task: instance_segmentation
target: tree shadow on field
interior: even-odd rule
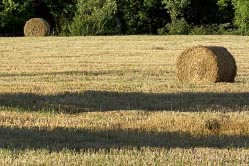
[[[106,75],[112,73],[118,74],[122,74],[125,72],[121,70],[106,70],[104,71],[69,71],[55,72],[51,72],[35,73],[18,73],[20,74],[14,73],[0,73],[0,77],[2,78],[7,77],[5,78],[14,77],[39,77],[50,76],[71,75],[69,76],[76,75],[93,76]]]
[[[83,150],[93,149],[97,150],[102,149],[133,147],[140,148],[140,147],[179,148],[211,147],[216,148],[249,148],[249,135],[223,136],[214,135],[204,136],[194,136],[186,132],[163,132],[151,131],[149,132],[136,129],[122,129],[117,126],[113,129],[99,130],[68,128],[56,128],[52,129],[35,127],[27,128],[17,128],[0,126],[0,148],[17,149],[39,149],[43,148],[52,151],[60,151],[64,149],[69,149],[78,151]],[[86,91],[78,93],[62,93],[51,95],[40,95],[29,93],[10,93],[0,94],[0,106],[5,107],[17,107],[29,111],[50,110],[67,113],[77,113],[91,111],[135,110],[156,111],[162,110],[167,111],[171,110],[186,111],[198,111],[208,109],[209,111],[213,107],[216,112],[216,108],[223,108],[223,111],[238,111],[238,108],[249,110],[249,93],[163,93],[159,94],[147,93],[138,93],[132,92],[128,93],[120,92],[94,91]]]
[[[78,92],[74,93],[68,92],[51,95],[41,95],[30,93],[6,93],[0,94],[0,106],[5,107],[15,107],[23,109],[26,111],[38,111],[42,110],[49,111],[49,110],[66,113],[75,113],[97,111],[129,110],[161,111],[186,111],[190,112],[201,111],[236,111],[249,110],[249,92],[241,93],[205,93],[207,92],[199,93],[150,93],[128,92],[95,91],[86,91],[82,92]]]
[[[122,130],[122,129],[98,131],[70,128],[56,128],[52,130],[38,128],[20,128],[4,127],[0,127],[0,148],[17,149],[47,149],[51,151],[60,151],[64,149],[76,150],[76,151],[92,149],[98,150],[101,149],[108,150],[111,148],[130,148],[134,147],[138,148],[145,147],[172,148],[194,148],[201,147],[224,148],[249,148],[249,135],[243,136],[206,136],[192,137],[189,133],[169,132],[148,132],[140,131],[132,129]]]

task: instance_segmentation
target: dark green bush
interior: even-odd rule
[[[232,0],[232,4],[234,5],[235,12],[235,16],[234,23],[238,28],[238,32],[243,35],[249,35],[249,1],[247,0]]]
[[[74,35],[78,36],[83,35],[103,35],[112,34],[116,33],[117,29],[115,21],[115,13],[117,9],[116,1],[112,0],[79,0],[76,6],[77,10],[72,22],[69,26],[69,29],[70,35]]]
[[[158,30],[158,33],[162,35],[166,34],[173,35],[186,35],[190,33],[191,27],[183,18],[182,19],[178,19],[173,22],[166,25],[165,27]]]
[[[121,32],[124,34],[157,34],[157,30],[164,27],[169,21],[169,15],[165,9],[163,4],[162,4],[161,0],[131,0],[127,1],[121,0],[116,0],[117,2],[117,15],[121,23]]]
[[[207,25],[193,26],[191,29],[190,34],[193,35],[230,35],[235,34],[235,30],[234,29],[230,24],[231,23],[225,23],[223,24],[215,24]]]
[[[25,23],[25,21],[29,18],[31,14],[28,11],[28,2],[23,1],[11,0],[2,0],[0,3],[0,36],[14,36],[19,35],[17,36],[23,35],[23,27]]]

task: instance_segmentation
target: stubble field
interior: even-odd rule
[[[184,165],[188,164],[197,165],[249,165],[249,158],[249,37],[235,36],[117,36],[113,37],[67,37],[29,38],[0,38],[0,165]],[[218,46],[226,47],[234,56],[237,62],[238,72],[234,83],[226,83],[186,84],[177,81],[175,64],[177,58],[184,49],[197,45]]]

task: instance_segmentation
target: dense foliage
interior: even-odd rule
[[[74,17],[72,22],[69,26],[69,34],[76,35],[102,35],[111,33],[115,33],[116,28],[114,16],[116,11],[116,2],[113,0],[78,0],[78,2],[76,5],[77,10]]]
[[[52,35],[104,35],[127,34],[238,34],[245,35],[249,34],[249,0],[158,0],[73,0],[59,0],[55,1],[47,0],[0,0],[0,36],[19,36],[23,35],[23,26],[28,19],[34,17],[41,17],[47,20],[50,24],[52,28]]]

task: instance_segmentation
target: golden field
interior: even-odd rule
[[[0,56],[1,60],[0,69],[0,165],[163,165],[249,165],[249,143],[249,37],[236,36],[104,36],[102,37],[58,37],[36,38],[0,38]],[[236,60],[238,69],[237,76],[234,83],[183,84],[177,81],[176,74],[176,58],[186,49],[195,45],[216,46],[222,46],[227,48],[233,55]]]

